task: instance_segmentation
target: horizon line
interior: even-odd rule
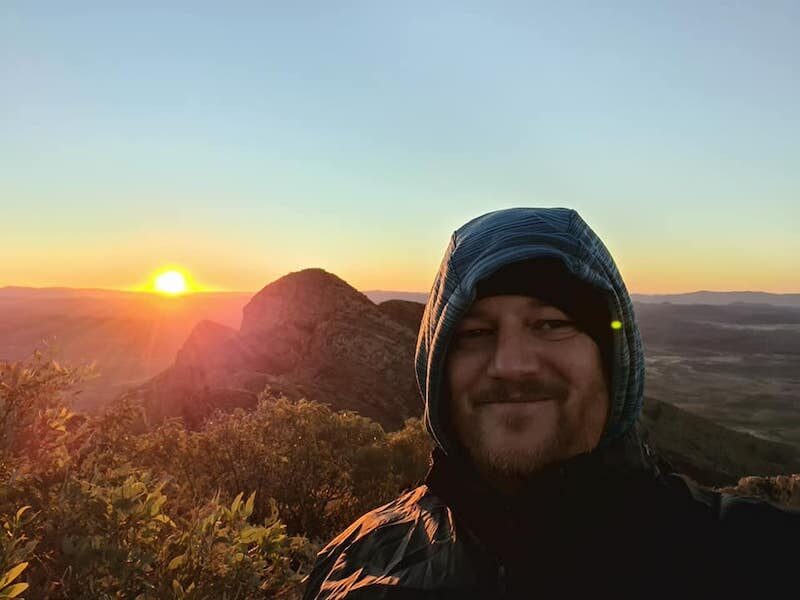
[[[162,294],[148,290],[139,290],[127,288],[73,287],[61,285],[45,286],[16,285],[10,284],[0,286],[0,291],[7,290],[63,291],[86,292],[109,292],[129,294],[143,294],[164,297]],[[762,290],[720,290],[701,289],[690,291],[668,292],[645,292],[629,291],[630,296],[674,296],[709,293],[714,294],[765,294],[777,296],[783,296],[800,295],[800,290],[792,292],[777,292]],[[187,292],[178,296],[189,296],[203,294],[256,294],[262,290],[241,290],[207,289]],[[426,295],[430,292],[389,289],[368,289],[358,291],[364,294],[371,293],[385,293]]]

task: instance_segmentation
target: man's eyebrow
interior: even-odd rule
[[[466,313],[461,319],[462,321],[468,319],[479,319],[488,318],[487,314],[479,309],[474,309]]]

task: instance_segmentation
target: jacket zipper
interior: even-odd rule
[[[506,570],[504,565],[500,564],[498,568],[497,581],[497,598],[504,598],[506,594]]]

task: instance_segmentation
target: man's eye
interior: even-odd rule
[[[578,333],[579,329],[577,323],[571,320],[556,319],[537,321],[534,325],[534,330],[544,339],[555,341],[569,338]]]
[[[492,334],[492,330],[483,328],[477,328],[473,329],[468,329],[457,332],[457,337],[464,339],[475,339],[487,336]]]
[[[539,329],[548,330],[553,330],[567,328],[572,328],[576,326],[575,322],[570,320],[554,319],[549,320],[539,321]]]

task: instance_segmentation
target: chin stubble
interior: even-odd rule
[[[566,440],[563,439],[563,415],[559,414],[558,421],[554,428],[538,439],[531,439],[531,444],[523,447],[495,448],[488,441],[489,435],[479,426],[468,434],[472,442],[469,451],[473,460],[480,470],[504,478],[519,478],[527,476],[544,467],[560,459]],[[503,421],[503,430],[518,436],[530,427],[527,418],[516,418],[512,415],[507,415]]]

